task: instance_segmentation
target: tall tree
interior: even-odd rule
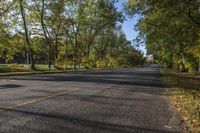
[[[29,34],[28,25],[26,21],[26,13],[24,7],[25,4],[27,4],[23,1],[25,0],[18,0],[20,9],[21,16],[23,21],[23,25],[24,29],[26,42],[30,58],[31,68],[31,69],[35,69],[35,64],[34,60],[33,51],[31,47],[31,43]]]
[[[144,39],[148,49],[148,53],[153,53],[157,58],[160,63],[167,66],[179,66],[180,70],[182,71],[184,67],[189,71],[197,71],[196,63],[197,65],[196,56],[191,57],[189,53],[187,48],[195,46],[198,49],[196,41],[199,37],[200,29],[198,23],[200,15],[199,14],[199,7],[200,3],[198,0],[194,0],[184,1],[176,0],[170,1],[172,0],[158,1],[154,0],[150,1],[142,0],[129,0],[127,7],[127,12],[132,15],[136,14],[140,16],[140,20],[137,25],[137,27],[140,32],[140,34]],[[191,58],[191,60],[188,59]]]

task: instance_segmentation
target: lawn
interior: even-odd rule
[[[37,64],[35,65],[36,69],[37,70],[31,70],[27,65],[23,64],[0,64],[0,76],[4,76],[17,75],[34,74],[46,73],[63,72],[67,72],[74,71],[73,68],[74,67],[69,65],[68,64],[67,69],[58,69],[52,66],[51,69],[51,71],[49,71],[48,65],[44,64]],[[88,70],[83,67],[85,66],[80,66],[80,70],[76,70],[79,71],[85,71]],[[95,68],[91,69],[94,70],[95,70]]]
[[[48,65],[43,64],[39,64],[35,65],[36,69],[37,70],[31,70],[30,67],[26,66],[28,65],[20,64],[0,64],[0,76],[15,75],[19,75],[23,74],[21,75],[28,74],[40,73],[53,72],[60,72],[64,70],[59,70],[54,67],[51,67],[51,71],[48,70]]]
[[[163,75],[164,75],[163,78],[164,82],[168,84],[169,89],[168,89],[171,94],[170,98],[171,102],[174,106],[182,115],[184,119],[188,124],[192,131],[192,132],[196,133],[200,133],[200,79],[199,77],[195,77],[187,74],[173,73],[168,71],[162,71]]]
[[[32,71],[29,66],[28,66],[24,64],[0,64],[0,72],[28,72]],[[48,71],[48,65],[42,64],[38,64],[36,65],[35,66],[38,71]],[[55,68],[53,67],[50,69],[55,70]]]

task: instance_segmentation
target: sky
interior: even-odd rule
[[[131,41],[137,37],[138,33],[138,32],[134,30],[134,26],[137,22],[138,20],[138,16],[137,16],[130,18],[126,18],[126,22],[125,20],[123,24],[122,23],[122,28],[124,32],[126,35],[127,39]],[[123,9],[123,3],[129,1],[127,0],[119,0],[119,2],[115,4],[115,5],[119,11],[122,11]],[[138,48],[144,52],[144,55],[146,55],[146,51],[145,46],[141,46]]]

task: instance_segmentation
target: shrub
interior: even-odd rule
[[[105,68],[107,67],[107,62],[103,60],[99,60],[101,61],[97,61],[96,64],[96,65],[98,69]]]
[[[93,67],[94,65],[93,61],[91,59],[83,58],[81,62],[81,65],[85,67],[84,68],[88,69]]]
[[[9,64],[8,67],[10,71],[15,71],[19,65],[16,63],[12,64]]]

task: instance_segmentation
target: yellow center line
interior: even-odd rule
[[[46,100],[54,98],[65,95],[66,94],[71,93],[71,92],[79,90],[78,88],[74,88],[74,89],[69,90],[57,93],[56,93],[52,95],[45,96],[37,99],[35,99],[21,103],[13,105],[5,106],[1,107],[0,105],[0,111],[12,109],[20,107],[27,105],[35,104],[36,103]]]

